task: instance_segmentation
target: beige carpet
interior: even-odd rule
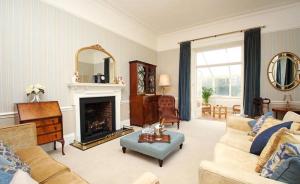
[[[166,159],[162,168],[158,167],[158,161],[150,157],[131,151],[127,151],[127,153],[123,155],[118,139],[109,142],[95,147],[85,151],[82,151],[70,146],[66,146],[65,149],[66,155],[62,157],[60,150],[50,152],[50,155],[57,160],[68,166],[82,177],[92,184],[131,184],[143,173],[149,171],[153,173],[159,177],[161,184],[198,184],[198,168],[201,160],[213,160],[213,150],[216,143],[225,132],[225,123],[223,122],[202,120],[194,120],[189,122],[182,122],[179,132],[184,133],[186,138],[182,149],[175,152]],[[167,127],[168,130],[177,131],[175,124],[174,126]]]

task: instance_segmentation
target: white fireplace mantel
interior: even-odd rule
[[[121,112],[120,114],[121,104],[121,90],[126,86],[122,84],[110,84],[88,83],[69,83],[68,86],[71,92],[73,99],[73,104],[75,111],[75,123],[76,127],[75,140],[79,142],[81,142],[81,138],[80,119],[80,99],[83,98],[104,97],[110,96],[114,96],[115,98],[115,115],[116,129],[120,129],[121,127],[120,118]]]

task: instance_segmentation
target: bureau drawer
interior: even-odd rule
[[[38,145],[47,143],[52,142],[57,140],[61,140],[62,138],[62,132],[60,131],[52,133],[49,134],[41,135],[40,134],[37,138]]]
[[[54,132],[61,130],[62,130],[62,125],[60,124],[53,124],[55,125],[43,126],[37,127],[37,135],[41,135]]]
[[[48,118],[50,119],[45,119],[34,122],[36,123],[36,127],[45,126],[56,124],[60,123],[59,122],[59,119],[57,118]]]

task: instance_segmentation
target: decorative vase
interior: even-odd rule
[[[31,102],[40,102],[40,99],[39,94],[32,94],[32,97]]]

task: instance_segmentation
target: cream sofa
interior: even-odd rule
[[[0,140],[2,140],[6,143],[9,144],[19,157],[23,161],[29,165],[31,169],[31,177],[39,183],[48,184],[84,184],[89,183],[73,172],[66,166],[56,161],[49,156],[41,147],[37,146],[36,133],[36,126],[32,122],[27,124],[14,125],[8,127],[0,128]],[[150,173],[145,173],[133,184],[159,184],[158,178]]]
[[[252,184],[263,183],[265,184],[282,183],[277,181],[265,178],[260,176],[259,173],[255,172],[255,168],[258,160],[258,156],[249,153],[250,148],[252,143],[249,136],[247,134],[251,129],[248,123],[252,119],[234,116],[228,117],[226,126],[227,126],[226,134],[220,139],[215,148],[213,161],[202,161],[200,165],[199,172],[199,184],[239,184],[243,183]],[[295,134],[298,133],[300,120],[300,115],[292,112],[288,112],[284,117],[283,121],[294,121],[292,128]]]

